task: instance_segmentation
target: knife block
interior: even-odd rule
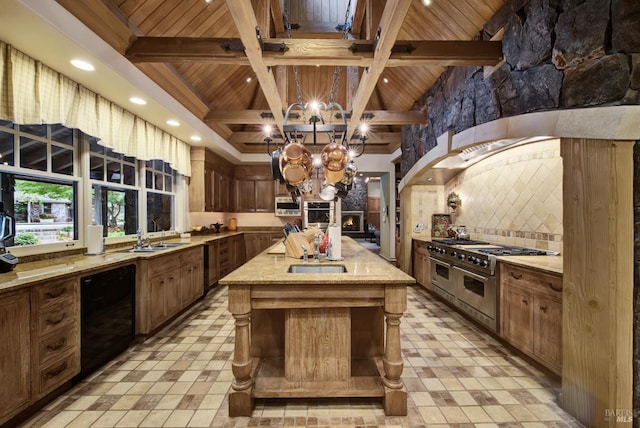
[[[289,233],[285,241],[285,253],[287,256],[299,259],[302,258],[304,253],[302,248],[303,244],[307,248],[309,257],[313,257],[313,244],[310,244],[303,233],[300,232],[296,233]]]

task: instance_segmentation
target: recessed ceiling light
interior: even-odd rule
[[[205,3],[210,4],[212,1],[213,0],[205,0]]]
[[[71,59],[71,64],[77,68],[87,71],[94,71],[95,67],[90,63],[86,61],[79,59],[73,59],[72,61]]]
[[[383,81],[385,84],[389,82],[389,79],[385,77],[384,76]]]
[[[181,125],[180,124],[177,120],[173,119],[168,119],[166,123],[171,126],[175,126],[174,127]]]
[[[197,142],[201,141],[201,137],[197,135],[193,135],[190,137],[192,141],[197,141]]]
[[[422,0],[423,5],[426,6],[430,6],[431,4],[431,0]]]
[[[132,97],[128,99],[130,100],[129,101],[135,104],[142,105],[146,105],[147,103],[144,99],[137,97]]]
[[[247,83],[249,83],[253,80],[252,79],[251,77],[247,77],[246,80]]]

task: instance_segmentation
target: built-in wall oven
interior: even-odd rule
[[[433,257],[429,257],[431,277],[432,290],[439,295],[453,304],[456,302],[456,285],[453,279],[454,272],[450,263],[445,261],[439,260]]]
[[[497,301],[498,297],[497,292],[496,277],[493,275],[488,275],[475,273],[457,266],[453,267],[456,286],[456,290],[457,306],[462,310],[493,330],[497,332]]]
[[[321,229],[326,229],[330,223],[335,222],[335,206],[334,201],[304,201],[303,208],[303,227],[307,228],[311,226],[315,226]]]

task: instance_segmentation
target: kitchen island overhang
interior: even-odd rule
[[[229,286],[229,309],[235,320],[235,341],[232,368],[234,379],[229,399],[229,416],[251,416],[255,398],[297,398],[382,397],[385,415],[403,416],[407,414],[406,389],[401,378],[403,367],[400,339],[400,322],[407,305],[406,285],[416,282],[413,278],[367,250],[350,238],[342,236],[342,261],[330,262],[323,258],[319,264],[310,260],[307,265],[344,265],[347,271],[342,273],[288,273],[289,266],[302,264],[301,260],[265,251],[222,279],[219,284]]]

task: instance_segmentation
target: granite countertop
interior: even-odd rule
[[[179,243],[183,245],[150,253],[138,252],[125,252],[131,246],[121,247],[113,250],[109,250],[103,255],[73,255],[25,263],[19,263],[12,271],[5,273],[0,273],[0,292],[10,291],[31,285],[38,282],[47,281],[68,276],[92,272],[100,269],[119,266],[129,263],[134,263],[140,259],[149,259],[203,245],[211,241],[236,235],[242,232],[225,232],[218,234],[205,234],[188,238],[177,238],[165,239],[165,243]]]
[[[319,265],[344,265],[348,271],[344,273],[287,273],[289,266],[303,264],[302,260],[287,256],[283,254],[273,254],[273,249],[281,244],[276,244],[258,255],[219,281],[221,285],[278,284],[341,284],[406,284],[415,283],[415,279],[366,249],[350,238],[343,236],[341,240],[341,252],[344,260],[338,261],[329,261],[322,255]],[[318,264],[314,263],[311,252],[307,265],[313,266]]]
[[[499,262],[532,268],[540,270],[559,274],[563,274],[563,257],[559,255],[557,256],[546,256],[497,256],[496,258]]]

